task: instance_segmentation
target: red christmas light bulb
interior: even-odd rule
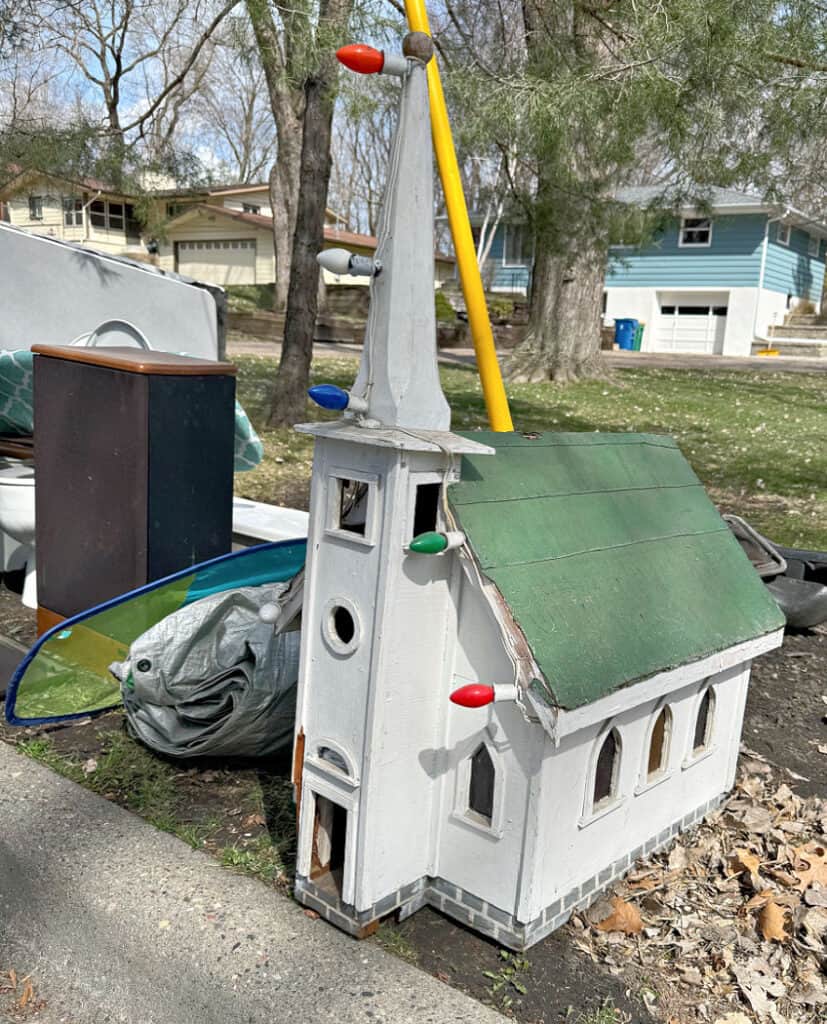
[[[463,707],[476,708],[484,706],[493,702],[495,698],[494,686],[478,684],[467,684],[450,694],[450,701]]]
[[[372,74],[381,72],[384,65],[384,56],[383,52],[365,44],[351,44],[340,48],[336,53],[337,58],[346,68],[361,74]]]

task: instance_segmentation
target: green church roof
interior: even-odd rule
[[[546,679],[542,686],[548,703],[573,710],[627,685],[783,627],[783,616],[672,438],[660,435],[550,432],[539,434],[476,432],[464,435],[496,448],[496,456],[464,456],[461,482],[450,487],[449,502],[485,573],[497,586],[523,632]]]

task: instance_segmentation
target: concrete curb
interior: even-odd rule
[[[38,993],[49,1004],[31,1019],[42,1024],[284,1024],[306,1022],[422,1024],[452,1022],[492,1024],[504,1018],[372,944],[355,942],[319,920],[310,920],[296,904],[254,880],[239,876],[133,815],[57,775],[0,742],[0,968],[33,975]]]

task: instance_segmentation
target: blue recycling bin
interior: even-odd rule
[[[621,350],[633,350],[635,334],[638,326],[638,320],[633,318],[619,318],[615,320],[615,341]]]

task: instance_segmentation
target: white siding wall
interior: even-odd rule
[[[261,216],[268,217],[272,216],[272,210],[269,203],[269,197],[266,193],[261,195],[255,195],[245,198],[237,197],[223,197],[221,205],[235,212],[253,212]],[[245,210],[245,206],[253,206],[260,208],[256,211]],[[214,202],[210,205],[216,205]]]
[[[515,914],[520,900],[524,842],[533,843],[533,783],[539,774],[545,734],[540,726],[529,725],[513,703],[499,703],[475,710],[444,702],[444,737],[436,752],[442,760],[438,855],[433,873],[507,912]],[[459,642],[452,690],[470,682],[507,683],[513,681],[514,668],[502,645],[499,628],[490,609],[474,586],[464,579],[461,594]],[[492,830],[480,826],[467,811],[468,791],[468,771],[462,766],[485,741],[497,772]]]
[[[29,205],[28,194],[17,196],[11,199],[8,204],[10,223],[33,233],[63,239],[63,215],[61,199],[53,195],[48,195],[43,191],[33,188],[30,194],[42,196],[42,220],[31,220],[29,214]]]
[[[611,722],[620,734],[622,745],[617,803],[599,817],[591,819],[591,766],[599,736],[609,723],[600,723],[564,737],[556,750],[550,737],[546,742],[539,805],[539,834],[529,917],[537,916],[544,908],[706,802],[732,787],[749,676],[749,664],[742,664],[710,678],[716,692],[709,753],[694,761],[690,754],[702,679],[684,686],[666,699],[674,716],[667,773],[661,782],[648,787],[645,780],[649,730],[664,701],[651,701],[618,714]]]
[[[785,316],[788,311],[787,306],[787,296],[780,292],[762,289],[760,293],[758,304],[757,335],[765,338],[770,336],[773,326],[783,326]],[[798,297],[793,297],[790,304],[792,307],[798,301]]]
[[[660,294],[667,291],[671,297],[677,292],[690,296],[694,289],[684,288],[669,289],[622,287],[608,287],[606,291],[606,312],[603,321],[612,326],[615,318],[634,318],[645,323],[642,350],[654,351],[655,326],[660,312]],[[753,337],[756,306],[760,290],[750,287],[737,287],[721,292],[722,300],[728,307],[726,330],[721,354],[729,356],[750,355]],[[761,295],[761,303],[759,307],[758,332],[763,331],[762,322],[766,323],[771,303],[768,297],[777,297],[765,290]],[[711,292],[709,288],[694,290],[707,295]],[[785,297],[779,296],[783,308]],[[783,314],[778,317],[779,325],[783,320]]]
[[[174,232],[161,244],[159,256],[159,265],[162,269],[175,270],[174,251],[174,241],[254,239],[256,243],[256,261],[255,284],[266,284],[275,282],[275,260],[272,233],[266,230],[254,228],[248,225],[222,218],[199,215],[198,217],[176,227]],[[226,250],[228,260],[232,260],[233,249]]]
[[[124,230],[115,231],[93,226],[90,222],[88,209],[83,213],[83,225],[65,226],[64,221],[63,196],[46,184],[30,188],[27,192],[11,199],[8,203],[10,223],[33,234],[81,244],[88,248],[112,254],[123,254],[131,248],[140,247],[138,242],[128,242]],[[42,220],[31,220],[29,214],[29,194],[42,197]],[[126,202],[122,199],[113,197],[114,202]],[[82,198],[66,194],[66,198]]]

